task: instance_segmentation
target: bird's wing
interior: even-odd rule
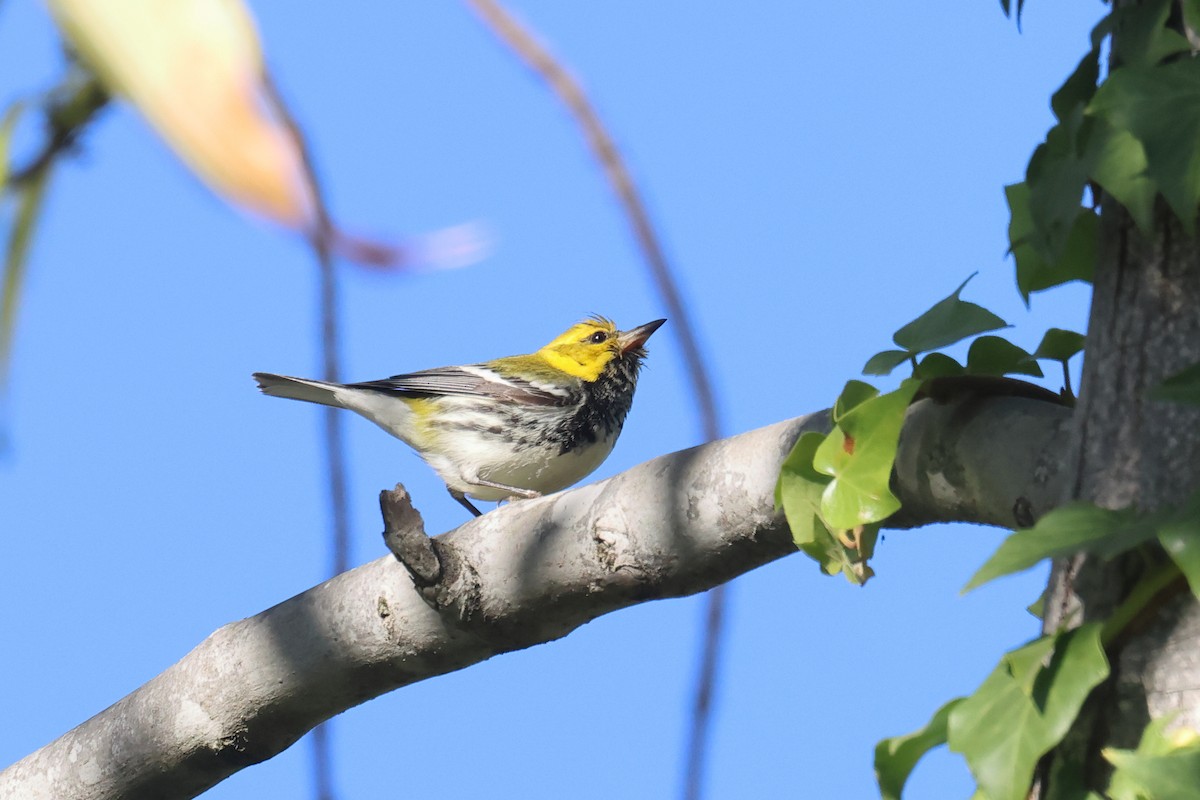
[[[561,406],[573,404],[577,400],[570,390],[552,385],[536,383],[515,376],[503,376],[483,365],[443,367],[395,376],[381,380],[351,384],[352,388],[370,390],[404,397],[425,398],[450,395],[484,397],[520,404],[548,406]]]

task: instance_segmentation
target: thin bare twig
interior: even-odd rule
[[[277,115],[298,147],[314,205],[315,225],[309,233],[309,240],[319,267],[320,277],[320,331],[324,381],[340,382],[339,282],[332,253],[334,231],[312,153],[302,129],[284,102],[270,73],[264,75],[264,85]],[[342,416],[333,408],[325,407],[323,411],[323,437],[327,465],[331,535],[330,576],[341,574],[349,568],[349,525]],[[333,800],[337,794],[334,788],[330,720],[314,728],[312,735],[314,794],[316,800]]]
[[[675,278],[640,194],[615,144],[577,80],[524,23],[520,22],[496,0],[466,0],[491,31],[510,48],[541,78],[568,109],[582,130],[587,142],[618,198],[649,268],[680,344],[698,408],[704,440],[709,441],[720,438],[721,432],[715,394],[705,361],[702,357],[693,325]],[[724,627],[725,586],[709,592],[705,630],[693,706],[693,717],[687,754],[684,796],[690,800],[697,800],[701,795],[704,768],[711,724],[711,711]]]
[[[108,104],[110,97],[94,75],[77,65],[72,65],[66,79],[47,94],[43,109],[45,120],[45,137],[41,146],[28,163],[10,172],[7,185],[16,188],[42,180],[44,174],[60,156],[71,151],[86,130]]]

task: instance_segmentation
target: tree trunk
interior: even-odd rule
[[[1108,202],[1101,217],[1101,237],[1081,389],[1067,456],[1072,478],[1067,484],[1065,500],[1082,499],[1110,509],[1131,506],[1146,511],[1180,505],[1200,481],[1200,409],[1151,399],[1148,393],[1165,378],[1200,360],[1200,246],[1160,203],[1154,237],[1141,236],[1123,208]],[[1123,635],[1110,654],[1112,673],[1086,705],[1070,734],[1046,765],[1052,778],[1082,768],[1088,784],[1097,790],[1106,787],[1109,770],[1101,755],[1102,747],[1135,747],[1148,720],[1178,711],[1177,725],[1200,728],[1200,607],[1183,582],[1178,582]],[[1057,561],[1051,574],[1045,620],[1046,632],[1109,616],[1152,562],[1141,553],[1106,562],[1084,555]],[[1156,545],[1152,558],[1167,558]]]

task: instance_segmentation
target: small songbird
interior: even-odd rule
[[[264,394],[348,409],[362,415],[412,447],[444,480],[451,495],[477,517],[480,513],[467,497],[493,501],[536,497],[568,487],[594,471],[612,451],[631,405],[641,364],[646,355],[645,342],[667,320],[661,319],[621,332],[609,319],[594,317],[576,324],[533,354],[500,358],[480,364],[443,367],[348,385],[263,373],[253,375]]]

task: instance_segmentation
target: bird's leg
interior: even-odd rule
[[[534,491],[484,479],[480,477],[476,477],[471,480],[473,484],[502,490],[508,492],[514,497],[526,499],[538,498],[542,496],[541,492]]]
[[[460,504],[470,512],[473,516],[477,517],[482,516],[482,513],[468,500],[463,492],[448,488],[449,494]]]

